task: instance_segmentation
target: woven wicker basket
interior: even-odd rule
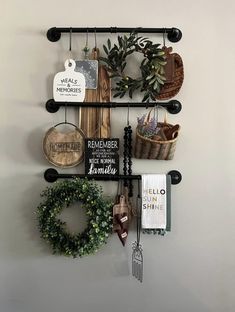
[[[171,124],[167,123],[166,118],[166,114],[164,122],[158,122],[157,127],[168,131],[172,131],[172,139],[168,140],[161,140],[150,138],[152,139],[142,136],[139,132],[139,127],[137,126],[136,130],[136,134],[135,151],[134,153],[136,158],[145,159],[169,160],[173,159],[177,141],[178,135],[180,129],[179,125],[176,131],[174,131],[175,126]],[[151,110],[147,116],[145,123],[147,124],[150,119]]]
[[[165,83],[162,88],[160,92],[156,98],[158,100],[167,100],[176,96],[180,90],[182,86],[184,79],[184,70],[183,63],[182,59],[179,54],[175,53],[170,54],[173,56],[174,56],[175,68],[175,76],[172,82],[170,83]]]

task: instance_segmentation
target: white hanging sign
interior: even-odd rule
[[[166,178],[166,174],[143,174],[142,177],[142,229],[166,229],[167,209],[167,199]]]
[[[53,97],[55,101],[60,102],[83,102],[85,97],[85,78],[83,74],[75,71],[76,64],[74,60],[70,59],[65,61],[65,71],[57,73],[54,78],[53,87]]]

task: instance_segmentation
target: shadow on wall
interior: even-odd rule
[[[42,128],[34,128],[29,134],[23,129],[19,127],[12,126],[8,128],[7,137],[12,140],[12,144],[6,144],[4,152],[6,159],[10,160],[13,164],[15,163],[23,165],[31,165],[29,164],[35,165],[35,160],[39,164],[46,165],[47,163],[43,155],[42,148],[42,143],[43,137],[45,133],[43,132]]]
[[[53,97],[53,82],[55,74],[52,74],[48,75],[48,76],[46,80],[46,88],[47,92],[46,93],[48,97],[48,99],[54,98]]]
[[[36,163],[48,166],[48,163],[43,154],[43,140],[45,133],[42,128],[38,127],[40,128],[34,128],[30,133],[27,139],[27,143],[26,141],[27,147],[27,151],[30,156],[31,156],[32,160],[38,162]],[[37,144],[34,143],[37,142]]]
[[[44,188],[43,183],[44,183],[43,176],[38,177],[32,181],[32,175],[16,175],[4,179],[1,184],[1,194],[4,194],[5,200],[10,205],[4,209],[8,209],[5,220],[6,227],[4,229],[6,237],[4,244],[5,253],[3,251],[4,256],[16,258],[23,257],[23,258],[38,257],[38,252],[35,253],[34,245],[36,246],[41,244],[40,234],[37,228],[36,213],[36,208],[40,200],[40,194],[42,189]],[[46,245],[40,246],[45,249],[44,252],[50,252]]]

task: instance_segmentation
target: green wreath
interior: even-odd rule
[[[54,253],[62,254],[67,256],[80,257],[94,253],[105,243],[112,230],[112,202],[105,200],[102,196],[102,189],[97,184],[86,179],[74,179],[56,182],[52,186],[45,189],[41,195],[44,199],[37,208],[37,213],[39,228],[42,238],[46,240],[52,247]],[[82,207],[86,210],[86,214],[88,217],[88,226],[82,233],[74,234],[66,231],[66,223],[61,221],[57,216],[61,213],[62,209],[71,205],[72,203],[78,201],[82,202]]]
[[[103,45],[103,48],[108,57],[100,57],[100,60],[104,62],[111,78],[117,78],[116,86],[113,90],[117,92],[113,96],[122,98],[128,91],[130,99],[137,89],[144,93],[143,102],[152,100],[156,101],[156,97],[160,92],[165,80],[165,72],[164,67],[166,64],[166,59],[165,52],[159,48],[160,44],[153,44],[153,42],[146,38],[142,37],[138,37],[136,33],[131,33],[128,37],[124,35],[124,37],[118,36],[118,44],[114,44],[112,48],[110,38],[107,42],[107,46]],[[140,65],[141,77],[135,79],[125,74],[124,70],[127,64],[127,57],[136,51],[143,54],[144,58]]]

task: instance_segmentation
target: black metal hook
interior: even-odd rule
[[[64,109],[65,119],[64,123],[66,124],[67,122],[67,103],[64,107],[65,111]]]
[[[95,46],[94,50],[97,51],[97,39],[96,32],[96,28],[95,26],[94,36],[95,42]]]
[[[163,47],[165,47],[165,43],[166,31],[166,27],[165,30],[163,33]]]
[[[131,125],[130,124],[129,118],[130,116],[130,105],[129,104],[131,103],[128,103],[128,104],[127,108],[128,106],[127,114],[127,126]]]
[[[72,27],[70,27],[70,31],[69,40],[69,52],[73,51],[72,50]]]

